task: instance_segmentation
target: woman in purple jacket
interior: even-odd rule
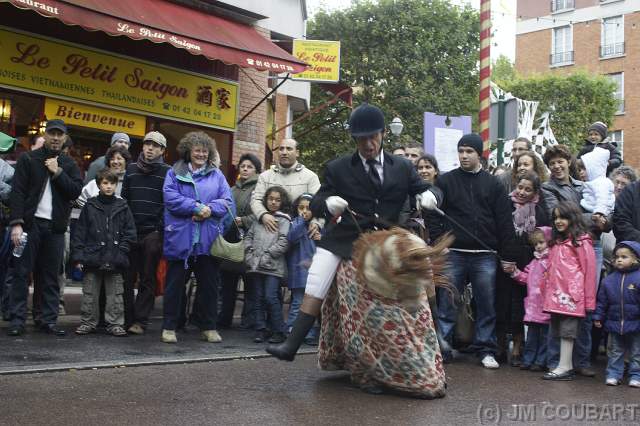
[[[166,343],[176,343],[177,339],[175,334],[180,308],[183,304],[185,282],[191,271],[194,270],[198,285],[195,303],[202,340],[215,343],[222,340],[216,329],[217,313],[217,281],[218,271],[216,263],[210,254],[210,248],[219,234],[223,232],[222,221],[233,202],[230,189],[223,174],[218,168],[219,158],[215,142],[210,136],[200,131],[187,133],[180,142],[177,149],[181,157],[167,173],[163,189],[165,209],[164,220],[164,255],[168,261],[168,268],[164,298],[164,315],[162,341]]]

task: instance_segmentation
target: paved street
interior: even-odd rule
[[[615,388],[603,386],[601,374],[597,380],[581,378],[573,382],[550,383],[539,380],[539,373],[524,372],[508,367],[494,371],[484,370],[470,361],[452,364],[448,369],[449,391],[445,399],[428,401],[409,399],[392,395],[377,396],[365,394],[351,385],[344,372],[327,373],[315,369],[315,355],[303,355],[293,363],[278,362],[272,359],[240,360],[190,364],[117,368],[38,374],[0,376],[2,403],[0,423],[44,425],[128,424],[143,425],[171,424],[270,425],[295,424],[316,425],[343,424],[364,425],[477,424],[480,413],[490,424],[496,403],[501,410],[504,424],[513,409],[510,404],[534,404],[527,418],[539,422],[546,418],[557,424],[585,424],[579,421],[584,415],[583,407],[593,404],[603,422],[587,422],[594,424],[633,424],[629,416],[612,421],[605,411],[619,406],[630,410],[640,402],[639,392],[624,386]]]

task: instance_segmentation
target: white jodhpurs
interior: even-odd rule
[[[329,251],[322,248],[318,248],[313,257],[309,271],[305,290],[305,294],[317,299],[323,300],[325,297],[334,279],[339,264],[342,259]]]

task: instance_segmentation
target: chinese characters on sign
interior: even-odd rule
[[[24,89],[50,96],[90,102],[139,113],[146,113],[176,120],[195,123],[235,131],[237,119],[238,87],[237,83],[177,70],[162,66],[73,46],[65,43],[0,29],[0,85]]]

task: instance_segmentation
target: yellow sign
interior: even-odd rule
[[[293,45],[293,55],[311,66],[305,71],[291,76],[293,80],[302,80],[332,82],[338,82],[340,75],[340,41],[303,40],[294,40]]]
[[[136,136],[144,136],[146,128],[146,117],[139,115],[118,111],[105,109],[91,106],[48,98],[46,98],[44,112],[47,120],[56,119],[61,119],[68,125],[74,125],[104,130],[112,132],[122,132]]]
[[[238,87],[236,83],[172,69],[162,66],[77,47],[66,43],[0,29],[0,85],[50,95],[89,102],[141,113],[235,131],[237,121]]]

